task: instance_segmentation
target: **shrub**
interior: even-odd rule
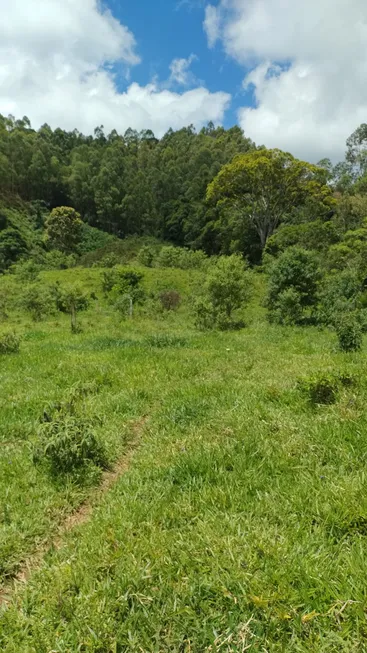
[[[38,264],[31,260],[18,263],[10,269],[15,273],[19,280],[23,282],[32,282],[37,280],[39,276],[42,266]]]
[[[349,313],[356,310],[362,303],[363,298],[361,281],[355,270],[344,270],[336,276],[327,277],[324,282],[320,295],[320,304],[318,312],[318,321],[329,326],[336,326],[342,318],[342,314]],[[361,322],[363,322],[363,316],[361,316]]]
[[[300,388],[306,395],[312,404],[322,404],[327,405],[335,403],[338,395],[339,387],[339,381],[331,375],[322,374],[300,381],[299,384]]]
[[[118,264],[119,260],[116,254],[112,253],[108,254],[102,258],[97,267],[108,268],[112,268]]]
[[[179,263],[180,259],[180,249],[173,246],[165,246],[161,248],[157,261],[159,267],[167,268],[171,268],[180,267]]]
[[[279,257],[271,266],[269,272],[269,286],[266,304],[270,312],[270,317],[282,319],[282,310],[293,312],[293,318],[297,310],[299,314],[298,321],[302,320],[297,304],[302,308],[302,316],[305,309],[309,307],[313,307],[317,301],[317,295],[318,285],[321,277],[317,259],[314,253],[300,248],[292,247],[279,256]],[[283,295],[284,291],[288,291],[292,288],[292,294]],[[290,311],[290,305],[294,306]],[[298,295],[297,301],[295,293]]]
[[[37,464],[46,464],[52,474],[56,476],[67,473],[76,474],[82,469],[91,465],[104,469],[109,467],[107,452],[103,444],[95,434],[94,429],[95,420],[82,417],[78,413],[79,404],[86,396],[96,393],[104,382],[104,378],[90,382],[77,384],[70,389],[66,396],[65,401],[47,406],[43,412],[38,431],[39,440],[33,451],[33,461]]]
[[[277,309],[269,314],[269,320],[281,324],[290,325],[294,325],[298,324],[302,321],[303,311],[300,295],[295,288],[290,287],[278,295],[277,304]]]
[[[53,311],[55,307],[54,298],[49,288],[38,284],[35,284],[27,288],[22,297],[21,302],[22,307],[31,314],[33,321],[40,321],[45,316]]]
[[[70,313],[71,309],[71,304],[73,303],[76,312],[88,310],[90,302],[88,294],[86,293],[78,286],[69,285],[65,286],[61,286],[60,282],[56,282],[51,288],[51,291],[55,300],[57,310],[66,313]]]
[[[40,441],[34,453],[34,459],[35,463],[46,462],[49,466],[52,474],[56,475],[75,472],[82,467],[89,463],[104,469],[108,467],[107,455],[104,447],[93,431],[91,421],[71,414],[66,415],[61,412],[54,415],[51,421],[43,423],[39,430]]]
[[[142,273],[131,269],[117,269],[116,275],[117,274],[115,283],[112,288],[110,293],[112,302],[114,301],[116,308],[122,313],[128,312],[132,314],[133,305],[142,303],[145,298],[145,292],[141,285],[141,282],[144,276]]]
[[[20,338],[16,334],[11,332],[0,334],[0,354],[5,354],[18,353],[20,346]]]
[[[152,267],[155,256],[155,251],[153,248],[146,245],[141,248],[138,254],[137,258],[139,263],[147,267]]]
[[[179,306],[181,302],[181,298],[179,293],[174,290],[169,290],[165,291],[162,291],[159,296],[160,301],[162,306],[165,310],[176,310]]]
[[[207,260],[206,254],[201,250],[188,250],[190,249],[171,246],[165,246],[161,248],[157,261],[158,267],[169,268],[179,268],[183,269],[198,268],[202,267]]]
[[[355,315],[352,314],[348,316],[340,316],[340,319],[335,328],[337,335],[340,349],[345,352],[357,351],[361,349],[362,343],[362,328]]]
[[[245,271],[244,261],[238,254],[227,257],[221,257],[213,264],[208,273],[201,292],[194,305],[195,321],[198,328],[218,328],[222,330],[233,328],[241,323],[232,320],[234,311],[245,305],[250,300],[252,289],[252,279]]]
[[[196,300],[194,306],[195,324],[197,328],[201,330],[205,330],[213,328],[216,326],[216,315],[213,304],[208,296],[199,296]]]
[[[0,287],[0,320],[7,320],[8,316],[8,306],[11,295],[11,292],[10,287],[3,283]]]
[[[105,270],[102,274],[102,289],[105,294],[109,293],[117,282],[118,278],[118,274],[116,266],[111,269]]]
[[[73,267],[77,261],[77,257],[73,254],[68,255],[58,250],[55,249],[45,253],[44,258],[44,267],[47,269],[67,269]]]

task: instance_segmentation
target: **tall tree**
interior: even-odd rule
[[[207,196],[208,203],[223,204],[233,207],[243,215],[244,221],[248,221],[255,227],[263,249],[267,240],[274,232],[281,222],[286,220],[294,210],[302,207],[311,200],[320,216],[329,214],[335,203],[331,190],[320,178],[320,170],[317,166],[296,159],[290,154],[276,149],[270,150],[260,149],[244,155],[239,155],[230,163],[225,165],[208,187]]]

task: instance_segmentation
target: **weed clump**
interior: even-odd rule
[[[8,332],[0,335],[0,354],[5,354],[18,353],[20,346],[20,338],[14,332]]]
[[[345,352],[359,351],[362,346],[362,328],[355,316],[351,315],[347,317],[342,316],[341,321],[336,326],[336,331],[340,349]]]
[[[187,341],[185,338],[173,335],[165,334],[158,334],[149,336],[146,340],[148,345],[152,347],[160,348],[177,347],[183,347],[187,345]]]
[[[40,442],[34,454],[34,461],[39,463],[45,461],[50,468],[52,475],[71,473],[72,474],[91,463],[103,469],[108,468],[108,461],[105,449],[102,443],[93,432],[93,423],[89,420],[70,414],[65,414],[57,411],[50,420],[42,424],[39,432]]]
[[[301,390],[307,397],[311,404],[316,405],[330,405],[335,403],[337,399],[339,390],[339,380],[332,375],[324,374],[320,374],[307,379],[305,379],[299,382],[299,386]]]
[[[91,382],[86,384],[79,384],[70,391],[64,402],[48,406],[43,412],[38,432],[39,440],[33,454],[34,464],[45,464],[52,476],[57,477],[64,474],[78,475],[92,465],[101,469],[108,469],[109,463],[107,452],[104,445],[94,432],[96,421],[80,415],[78,411],[78,403],[89,394],[98,392],[99,384]]]

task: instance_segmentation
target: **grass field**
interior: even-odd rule
[[[7,325],[23,335],[19,353],[0,357],[0,579],[9,602],[0,604],[0,650],[9,653],[118,653],[129,652],[180,653],[256,651],[301,651],[340,652],[367,651],[366,609],[367,519],[366,353],[348,354],[338,353],[334,334],[314,328],[269,326],[259,303],[260,288],[247,312],[247,327],[238,333],[196,332],[190,317],[190,287],[201,280],[197,272],[145,270],[147,288],[176,287],[186,300],[178,312],[162,315],[143,310],[131,320],[122,322],[101,295],[98,269],[44,273],[44,281],[80,281],[87,289],[96,291],[99,299],[79,318],[84,331],[72,336],[66,315],[58,314],[34,324],[25,314],[13,311]],[[52,545],[68,515],[94,496],[99,477],[96,469],[83,484],[51,477],[43,467],[34,463],[32,454],[42,416],[50,403],[66,401],[83,387],[78,410],[93,421],[96,433],[104,441],[111,461],[117,462],[134,446],[135,452],[125,473],[94,504],[91,518],[64,533],[58,547]],[[348,380],[339,383],[335,404],[312,405],[298,382],[317,373]],[[26,583],[10,582],[39,549],[45,554]]]

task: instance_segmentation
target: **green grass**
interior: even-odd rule
[[[23,560],[53,536],[64,517],[93,492],[94,475],[85,485],[54,480],[31,459],[39,421],[47,404],[64,400],[77,385],[98,379],[98,389],[81,400],[82,415],[98,419],[97,432],[105,443],[112,461],[128,450],[135,424],[146,414],[139,447],[127,473],[103,496],[90,521],[65,535],[62,549],[51,548],[25,588],[18,586],[10,606],[1,610],[0,649],[8,653],[144,652],[269,651],[367,651],[365,568],[367,561],[366,389],[366,352],[345,355],[337,351],[335,335],[315,329],[268,326],[260,307],[261,279],[252,305],[246,310],[248,326],[238,333],[201,333],[194,330],[189,313],[191,287],[201,278],[197,273],[145,269],[147,289],[166,285],[180,290],[185,300],[177,314],[162,315],[142,309],[132,321],[120,322],[97,288],[98,299],[80,319],[84,333],[71,336],[67,316],[57,315],[34,325],[24,314],[13,312],[8,322],[23,336],[20,353],[1,357],[0,428],[0,574],[4,582],[17,572]],[[354,383],[339,386],[334,405],[313,406],[297,382],[317,374],[333,377],[349,374]],[[45,281],[78,279],[89,291],[98,287],[99,270],[71,270],[45,274]]]

